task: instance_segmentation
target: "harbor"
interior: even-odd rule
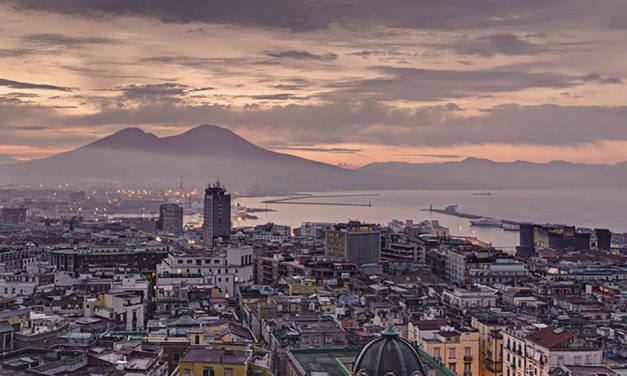
[[[314,201],[307,201],[314,199],[340,198],[369,197],[374,197],[379,196],[379,194],[373,193],[366,193],[364,194],[341,194],[325,195],[305,194],[301,194],[284,198],[274,199],[262,201],[265,204],[281,204],[304,205],[315,205],[338,206],[348,206],[369,207],[373,206],[371,202],[365,203],[336,202],[332,201],[326,201],[322,202]]]
[[[510,220],[487,217],[469,213],[461,212],[457,210],[458,205],[450,205],[443,208],[434,208],[431,206],[428,208],[423,208],[422,211],[426,211],[432,213],[436,213],[468,219],[472,226],[481,227],[501,228],[506,231],[519,231],[521,222],[514,221]]]

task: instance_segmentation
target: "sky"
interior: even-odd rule
[[[438,162],[474,157],[503,161],[526,160],[540,162],[563,160],[585,163],[614,163],[627,160],[627,2],[606,0],[447,0],[248,0],[56,0],[0,1],[0,157],[32,160],[78,147],[126,127],[137,126],[160,136],[176,134],[203,123],[227,127],[250,141],[273,150],[348,167],[356,167],[376,161]]]

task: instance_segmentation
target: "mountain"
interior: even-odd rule
[[[562,161],[554,161],[547,163],[534,163],[525,161],[505,162],[496,162],[486,159],[468,158],[461,161],[434,163],[416,163],[394,162],[375,163],[364,166],[359,171],[396,177],[412,177],[427,181],[432,180],[444,185],[440,188],[455,189],[554,188],[627,188],[627,162],[610,165],[602,164],[579,164]]]
[[[201,186],[218,179],[230,189],[266,192],[380,189],[467,189],[478,190],[516,188],[627,188],[627,163],[611,165],[590,165],[556,161],[542,164],[522,161],[510,162],[496,162],[485,159],[469,158],[458,162],[424,163],[387,162],[370,164],[355,171],[265,149],[253,144],[227,129],[211,125],[202,125],[180,134],[168,137],[160,137],[137,128],[128,128],[77,149],[43,159],[0,165],[0,183],[67,183],[87,185],[129,185],[163,187],[177,186],[180,175],[184,177],[186,185]]]
[[[348,189],[374,189],[412,186],[412,182],[402,177],[382,178],[376,174],[346,169],[264,149],[249,142],[229,130],[214,125],[202,125],[181,134],[162,138],[137,128],[128,128],[77,149],[43,159],[9,165],[0,166],[0,178],[16,183],[48,182],[94,184],[114,184],[118,183],[170,187],[177,185],[179,175],[183,176],[187,184],[201,186],[218,179],[231,189],[251,189],[258,192],[273,191]]]

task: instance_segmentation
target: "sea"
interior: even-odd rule
[[[519,243],[519,232],[493,228],[471,226],[468,219],[421,210],[431,207],[440,208],[455,204],[459,212],[514,221],[573,225],[590,228],[608,228],[615,232],[627,232],[627,192],[620,190],[564,190],[544,189],[540,190],[496,190],[487,195],[475,195],[488,193],[465,190],[399,190],[365,191],[306,192],[313,195],[322,196],[335,195],[339,196],[356,195],[351,197],[321,197],[296,200],[307,204],[263,203],[267,201],[287,197],[238,197],[233,199],[233,204],[251,208],[263,209],[268,208],[276,211],[251,213],[259,219],[233,222],[233,226],[250,226],[270,222],[297,227],[304,221],[337,222],[358,220],[385,225],[392,219],[420,221],[427,219],[438,220],[442,226],[448,227],[451,235],[475,237],[496,247],[512,251]],[[339,205],[317,205],[316,203],[356,204],[361,206]]]

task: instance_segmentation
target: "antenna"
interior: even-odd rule
[[[182,192],[184,188],[183,183],[183,178],[184,177],[180,176],[180,180],[179,191],[181,191]]]

